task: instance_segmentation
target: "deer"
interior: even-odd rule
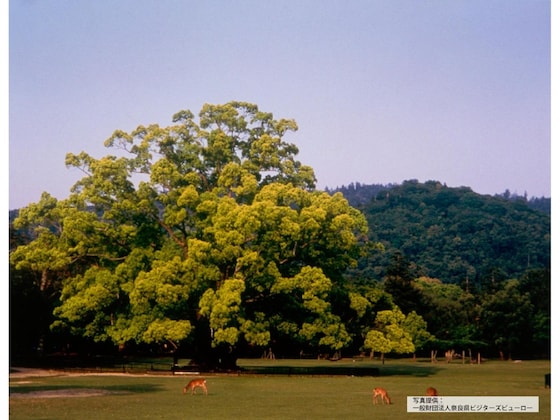
[[[195,394],[196,388],[201,387],[205,395],[208,395],[208,393],[206,385],[206,380],[204,379],[192,379],[183,389],[183,394],[186,394],[189,390],[190,388],[191,392],[191,396]]]
[[[437,390],[436,389],[432,387],[428,387],[426,391],[426,395],[429,396],[438,396]]]
[[[387,391],[383,388],[374,388],[373,391],[373,404],[377,404],[377,397],[380,396],[381,398],[382,404],[391,404],[391,402],[390,398],[387,393]]]

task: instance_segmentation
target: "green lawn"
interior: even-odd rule
[[[388,360],[383,366],[379,362],[342,360],[338,362],[287,360],[268,361],[260,360],[239,360],[240,366],[261,369],[270,366],[312,367],[325,366],[380,367],[381,377],[344,376],[260,375],[206,375],[209,395],[182,395],[182,387],[190,380],[190,375],[136,375],[132,376],[80,375],[45,377],[11,378],[10,383],[10,419],[70,419],[74,420],[103,419],[369,419],[420,419],[433,418],[433,414],[414,414],[406,412],[406,396],[422,395],[428,386],[436,387],[441,395],[458,395],[539,396],[541,411],[537,414],[447,414],[438,414],[437,417],[499,420],[497,419],[551,419],[550,390],[544,388],[544,374],[550,372],[550,361],[526,361],[519,363],[492,361],[477,365],[463,364],[456,362],[451,364]],[[85,393],[89,390],[104,391],[104,395],[49,398],[32,393],[40,391]],[[393,402],[390,406],[372,404],[372,389],[379,386],[386,388]]]

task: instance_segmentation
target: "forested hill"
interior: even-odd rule
[[[467,187],[451,188],[434,181],[423,183],[415,181],[407,181],[400,185],[382,186],[356,186],[342,191],[352,204],[366,215],[370,230],[370,240],[384,244],[385,252],[372,254],[360,262],[359,269],[352,273],[363,280],[383,278],[392,256],[398,251],[416,268],[414,275],[423,275],[439,279],[446,283],[464,284],[468,280],[473,287],[512,278],[518,278],[528,270],[550,267],[550,213],[532,209],[526,199],[514,199],[506,194],[502,196],[479,195]],[[372,193],[368,200],[365,191]]]
[[[341,192],[353,207],[358,207],[368,203],[373,199],[382,191],[397,187],[401,184],[362,184],[357,182],[352,183],[347,186],[343,186],[332,189],[326,188],[326,191],[332,194],[336,192]],[[526,195],[522,196],[506,190],[504,193],[495,195],[494,197],[502,198],[513,202],[524,201],[531,208],[551,215],[551,198],[547,197],[532,197],[528,200]],[[404,182],[417,182],[412,180]]]

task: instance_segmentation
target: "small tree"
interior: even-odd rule
[[[422,316],[418,315],[414,310],[407,315],[402,324],[404,329],[408,332],[414,345],[415,349],[413,356],[414,359],[416,359],[416,350],[422,349],[424,345],[428,343],[435,338],[434,336],[427,331],[427,323]]]
[[[364,342],[364,349],[371,350],[371,357],[376,351],[381,353],[381,359],[384,364],[384,356],[386,353],[393,352],[402,354],[407,353],[412,353],[416,350],[410,334],[406,329],[405,324],[406,317],[397,306],[392,310],[387,310],[378,312],[375,321],[374,328],[367,333]]]

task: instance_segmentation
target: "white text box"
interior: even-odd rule
[[[422,413],[460,413],[464,414],[471,413],[535,413],[539,412],[539,397],[535,396],[435,396],[431,397],[425,396],[407,396],[407,412]]]

